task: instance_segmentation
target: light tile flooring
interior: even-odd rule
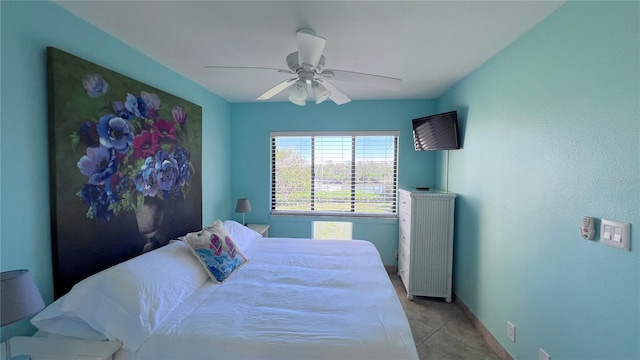
[[[420,360],[454,360],[458,359],[471,360],[499,359],[493,351],[481,337],[459,307],[453,303],[447,303],[442,299],[414,296],[413,300],[408,300],[405,289],[399,277],[394,274],[389,274],[401,302],[410,324]]]

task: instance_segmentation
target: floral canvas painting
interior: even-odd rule
[[[52,231],[55,298],[67,292],[75,283],[100,270],[166,244],[172,239],[201,228],[202,221],[201,132],[202,110],[199,106],[110,70],[54,48],[48,48],[48,79]]]

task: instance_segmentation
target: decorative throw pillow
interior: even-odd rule
[[[188,233],[184,241],[191,246],[192,251],[207,271],[211,279],[215,282],[219,283],[223,282],[237,269],[244,265],[248,260],[231,238],[219,220],[213,224],[198,232]]]

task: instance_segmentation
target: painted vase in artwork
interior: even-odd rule
[[[143,253],[150,251],[160,246],[161,246],[156,236],[162,225],[164,217],[164,202],[160,199],[156,197],[145,197],[145,201],[139,209],[135,211],[136,218],[140,235],[144,242]]]

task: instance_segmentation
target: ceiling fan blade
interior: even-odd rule
[[[297,80],[297,78],[291,78],[293,79],[289,79],[285,80],[271,88],[261,95],[256,98],[256,100],[267,100],[271,98],[282,91],[287,88]]]
[[[321,82],[330,92],[331,93],[329,98],[335,103],[338,105],[341,105],[347,103],[351,101],[352,100],[348,97],[342,92],[327,80],[325,79],[317,79],[317,81]]]
[[[324,38],[317,36],[313,30],[307,29],[300,29],[297,33],[298,55],[298,62],[302,67],[306,64],[310,66],[310,70],[317,67],[323,52],[326,41]]]
[[[214,69],[235,70],[264,70],[277,71],[282,73],[295,74],[295,73],[289,70],[275,68],[259,67],[248,67],[228,66],[205,66],[205,68],[210,69]]]
[[[402,85],[402,80],[400,79],[377,75],[341,70],[328,69],[323,71],[320,75],[329,79],[341,81],[355,82],[374,87],[397,91],[401,89]]]

